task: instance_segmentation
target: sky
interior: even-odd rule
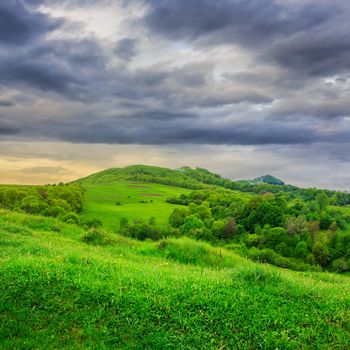
[[[0,183],[38,184],[72,180],[109,167],[120,167],[133,164],[146,164],[177,168],[182,166],[203,167],[232,179],[249,179],[266,174],[271,174],[289,183],[305,187],[317,187],[350,190],[350,2],[341,0],[59,0],[7,0],[0,2]]]

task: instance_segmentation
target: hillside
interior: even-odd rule
[[[89,181],[83,184],[85,191],[85,204],[84,209],[81,214],[83,218],[88,219],[99,218],[103,223],[105,227],[116,232],[120,227],[120,222],[122,218],[131,221],[142,218],[147,221],[153,217],[158,227],[168,225],[168,219],[172,211],[179,206],[166,202],[169,197],[190,193],[188,189],[146,182],[142,182],[119,180],[109,183],[105,183],[98,181],[91,183]]]
[[[109,184],[124,180],[146,182],[162,184],[178,187],[194,189],[199,189],[204,188],[204,183],[193,177],[188,175],[183,171],[181,169],[177,170],[159,167],[142,165],[135,165],[122,168],[115,168],[107,169],[84,178],[76,180],[76,182],[84,185],[93,184]]]
[[[142,165],[134,165],[123,168],[113,168],[105,170],[77,180],[74,182],[84,185],[88,185],[103,184],[108,185],[122,180],[146,182],[190,189],[194,190],[207,188],[213,186],[243,192],[259,194],[269,192],[276,194],[284,194],[290,199],[297,198],[301,198],[305,200],[314,200],[319,194],[324,193],[330,198],[332,197],[333,204],[340,205],[345,205],[350,204],[350,193],[324,189],[310,188],[300,188],[296,186],[286,184],[281,180],[269,175],[258,177],[254,180],[245,180],[235,181],[225,178],[218,174],[214,173],[202,168],[197,168],[183,167],[179,169],[171,169],[159,167]]]
[[[169,239],[158,242],[138,242],[116,235],[111,236],[99,231],[86,232],[78,226],[65,224],[55,219],[0,211],[0,341],[2,349],[77,349],[88,348],[111,349],[276,349],[349,349],[350,306],[349,277],[325,273],[297,273],[250,262],[222,248],[213,248],[206,244],[186,239]]]

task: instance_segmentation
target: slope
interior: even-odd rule
[[[52,348],[79,349],[84,348],[117,349],[250,349],[254,348],[311,349],[348,348],[350,344],[349,334],[350,320],[349,313],[350,299],[348,277],[322,273],[295,273],[249,262],[223,249],[213,248],[206,244],[185,239],[164,241],[156,243],[132,241],[122,237],[93,232],[88,233],[79,228],[52,219],[0,211],[0,341],[2,349],[48,349]]]
[[[107,184],[98,182],[96,183],[84,183],[83,185],[86,191],[85,198],[86,199],[83,212],[81,214],[83,218],[90,219],[96,217],[102,221],[105,227],[113,231],[118,230],[121,218],[125,218],[130,221],[141,218],[147,220],[153,217],[156,219],[156,226],[167,226],[169,215],[178,205],[171,204],[166,201],[168,197],[177,196],[190,191],[183,188],[149,183],[130,181],[116,180]]]

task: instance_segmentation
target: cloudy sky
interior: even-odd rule
[[[350,189],[350,3],[342,0],[48,0],[7,0],[0,2],[0,183],[42,183],[70,180],[108,167],[142,163],[176,168],[185,165],[205,167],[233,179],[250,178],[269,173],[295,185]]]

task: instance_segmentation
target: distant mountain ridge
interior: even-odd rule
[[[265,176],[261,176],[254,179],[253,181],[257,183],[265,183],[273,185],[281,185],[279,186],[285,185],[285,182],[273,176],[269,175],[263,175]]]

